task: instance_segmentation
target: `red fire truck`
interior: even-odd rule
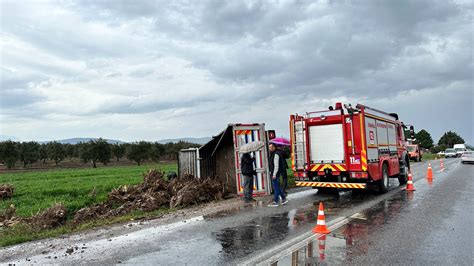
[[[395,113],[388,113],[359,104],[355,106],[340,103],[336,103],[334,107],[330,106],[328,110],[307,113],[303,115],[290,115],[291,154],[292,164],[297,186],[337,189],[365,189],[375,187],[382,193],[388,192],[390,178],[398,178],[400,184],[406,184],[409,167],[409,160],[404,133],[404,126]]]

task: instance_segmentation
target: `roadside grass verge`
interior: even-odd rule
[[[436,158],[437,156],[437,154],[429,153],[423,153],[422,158],[422,160],[427,160],[425,161],[432,160],[438,159]]]
[[[288,187],[291,188],[296,187],[294,175],[292,170],[290,169],[289,168],[287,172],[288,176]]]
[[[130,221],[151,219],[159,217],[167,213],[178,210],[176,209],[162,208],[157,210],[149,212],[139,211],[134,211],[128,214],[120,216],[103,219],[96,219],[76,226],[68,223],[68,224],[53,229],[43,230],[37,230],[25,224],[19,224],[13,227],[0,229],[0,247],[4,247],[35,240],[55,237],[66,234],[84,231],[91,229],[113,224],[129,222]]]
[[[72,217],[74,212],[82,208],[104,201],[111,190],[122,185],[134,185],[143,181],[143,175],[150,169],[157,169],[164,172],[177,170],[177,164],[149,164],[138,166],[125,166],[83,169],[63,169],[33,172],[4,173],[0,175],[0,184],[6,183],[14,185],[15,189],[12,198],[0,201],[0,213],[12,204],[16,207],[16,216],[23,217],[29,217],[52,206],[56,203],[62,203],[67,209],[69,221]],[[51,237],[104,225],[127,221],[133,219],[139,219],[155,217],[170,211],[167,207],[151,212],[136,211],[129,214],[117,217],[96,220],[76,226],[68,224],[51,230],[38,230],[24,224],[20,224],[8,228],[0,227],[0,246],[7,246],[33,240]]]
[[[55,203],[62,202],[70,214],[82,208],[105,200],[108,192],[121,185],[132,185],[140,183],[143,179],[143,174],[150,169],[157,169],[165,172],[177,170],[177,164],[148,164],[150,165],[132,166],[126,166],[83,169],[71,169],[53,170],[33,172],[11,173],[0,174],[0,184],[7,183],[15,186],[13,197],[11,199],[0,201],[0,210],[6,209],[10,204],[14,204],[17,210],[16,215],[22,217],[28,217],[33,215],[52,206]]]

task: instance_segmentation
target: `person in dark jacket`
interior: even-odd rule
[[[269,165],[270,175],[272,179],[272,183],[274,191],[274,199],[273,203],[272,203],[267,206],[274,207],[279,206],[279,201],[281,196],[282,206],[288,203],[286,196],[282,191],[280,185],[280,177],[282,177],[284,170],[286,173],[286,162],[283,154],[276,144],[270,143],[269,147],[270,153],[270,158]]]
[[[280,148],[281,154],[284,160],[282,161],[284,162],[283,167],[285,169],[281,169],[284,170],[281,172],[282,182],[280,185],[281,190],[285,195],[285,196],[287,195],[288,181],[288,176],[287,171],[288,167],[287,160],[289,158],[288,153],[288,151],[281,149]]]
[[[256,176],[256,172],[254,169],[254,164],[255,158],[252,158],[249,153],[245,153],[242,155],[241,162],[241,172],[243,177],[244,183],[243,185],[244,189],[244,200],[247,204],[254,200],[252,196],[253,194],[253,178],[255,174]]]

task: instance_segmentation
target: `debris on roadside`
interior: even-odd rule
[[[2,200],[11,198],[13,195],[14,190],[14,186],[9,184],[0,184],[0,199]]]
[[[196,179],[191,176],[186,176],[184,179],[172,178],[170,182],[164,179],[164,173],[155,170],[151,170],[145,174],[142,183],[135,185],[124,185],[114,189],[109,192],[105,201],[88,207],[85,207],[75,212],[72,221],[72,225],[77,225],[91,220],[112,217],[126,214],[136,211],[142,211],[149,212],[163,207],[178,208],[222,199],[229,194],[225,186],[217,179]],[[16,207],[12,205],[4,211],[0,211],[0,227],[9,227],[21,223],[26,224],[37,230],[50,229],[66,224],[67,218],[67,210],[63,204],[57,203],[51,207],[28,218],[15,217]],[[96,193],[95,187],[89,195],[94,197]],[[3,184],[1,188],[7,187]],[[9,191],[13,192],[13,187]]]
[[[139,184],[131,186],[125,185],[112,190],[108,195],[106,201],[89,207],[82,208],[75,213],[73,220],[73,224],[79,224],[92,219],[99,218],[106,218],[126,214],[136,210],[147,211],[153,211],[165,206],[173,208],[187,206],[215,200],[223,199],[227,192],[225,188],[218,179],[195,179],[191,176],[187,176],[181,180],[174,178],[169,181],[164,180],[164,173],[154,170],[150,170],[144,177],[143,182]]]
[[[12,203],[6,210],[0,212],[0,227],[10,227],[15,225],[21,222],[22,220],[21,218],[17,217],[15,217],[16,208],[15,207]]]
[[[223,199],[224,192],[220,183],[210,179],[205,179],[198,182],[194,179],[189,179],[182,188],[178,189],[175,188],[176,193],[174,193],[170,201],[170,208],[180,207],[207,202],[214,200],[219,200]]]
[[[70,255],[74,252],[74,248],[70,247],[72,248],[67,248],[65,252],[66,254]]]
[[[35,215],[31,217],[24,219],[27,223],[35,228],[40,229],[51,229],[61,225],[65,224],[67,217],[67,211],[63,204],[58,203],[47,209],[42,212],[39,212]]]

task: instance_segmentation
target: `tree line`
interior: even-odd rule
[[[113,144],[108,143],[105,139],[99,138],[100,139],[83,142],[76,144],[62,144],[55,141],[47,143],[39,143],[34,141],[28,142],[20,142],[8,141],[0,142],[0,163],[6,165],[8,169],[13,168],[19,161],[26,168],[36,162],[41,161],[46,164],[46,160],[52,160],[57,165],[66,158],[79,158],[84,163],[91,163],[95,169],[98,162],[106,165],[114,158],[118,163],[123,157],[140,165],[144,161],[150,159],[154,161],[163,160],[176,160],[178,155],[178,151],[182,149],[201,146],[198,144],[182,141],[175,143],[169,143],[163,144],[155,142],[140,141],[135,143]]]
[[[428,149],[432,152],[435,153],[446,150],[448,148],[452,148],[454,144],[464,144],[465,142],[463,138],[455,132],[451,131],[445,132],[436,145],[435,145],[430,133],[423,129],[413,135],[410,131],[405,131],[405,136],[410,137],[412,134],[416,140],[415,139],[415,144],[419,144],[421,148]]]

